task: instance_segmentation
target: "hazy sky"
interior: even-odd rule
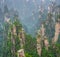
[[[29,27],[30,28],[34,27],[32,26],[35,25],[34,22],[36,22],[37,22],[37,19],[34,20],[33,25],[31,22],[26,22],[29,21],[29,20],[32,21],[32,19],[30,20],[30,19],[31,16],[36,17],[34,16],[33,15],[38,12],[42,4],[43,4],[43,8],[46,9],[48,9],[48,5],[52,2],[50,1],[55,1],[55,0],[0,0],[0,7],[1,7],[5,4],[7,4],[9,9],[14,8],[16,10],[18,10],[20,19],[21,19],[22,23]],[[60,4],[60,0],[56,0],[56,2],[58,4]],[[27,20],[27,18],[28,18],[28,19]],[[35,20],[36,20],[36,21],[35,21]]]
[[[23,19],[24,18],[28,17],[32,15],[32,12],[37,12],[38,11],[40,6],[41,6],[41,2],[43,1],[43,5],[45,9],[46,7],[46,10],[48,5],[51,1],[55,1],[55,0],[0,0],[0,4],[4,4],[3,3],[8,5],[9,8],[13,8],[18,10],[21,18]],[[60,2],[60,0],[56,0],[56,2],[58,5]],[[24,16],[24,17],[23,18],[23,16]]]

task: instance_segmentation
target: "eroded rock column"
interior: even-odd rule
[[[37,37],[37,51],[39,56],[41,56],[41,49],[42,51],[41,41],[40,30],[38,30]]]
[[[24,49],[25,41],[25,33],[23,27],[22,30],[20,32],[20,44],[21,48],[22,49],[18,50],[18,57],[25,57]]]
[[[16,29],[16,28],[14,24],[11,30],[11,39],[12,45],[11,49],[12,55],[13,57],[17,57],[15,55],[15,41]]]
[[[52,38],[52,43],[55,44],[58,40],[58,39],[60,32],[60,21],[59,19],[57,23],[56,21],[55,30],[55,35],[53,39]]]

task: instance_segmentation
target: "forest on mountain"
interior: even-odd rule
[[[55,2],[51,2],[53,3],[48,6],[48,11],[46,8],[45,10],[42,2],[41,5],[42,3],[41,8],[41,10],[39,7],[39,12],[37,9],[35,13],[33,10],[32,15],[33,16],[28,17],[27,12],[26,12],[25,16],[26,14],[27,16],[22,19],[26,18],[25,19],[25,20],[24,22],[20,22],[22,21],[20,17],[19,11],[16,11],[18,10],[12,8],[12,9],[9,8],[7,4],[4,4],[4,9],[3,11],[1,7],[0,10],[0,57],[60,57],[60,5],[56,5]],[[32,24],[32,28],[31,26]],[[44,0],[43,1],[44,3]],[[26,25],[27,24],[29,25]]]
[[[15,20],[12,24],[10,20],[9,22],[11,23],[6,23],[5,26],[5,34],[7,35],[5,41],[4,45],[5,45],[3,48],[2,56],[0,57],[17,57],[17,51],[22,48],[24,49],[25,53],[25,57],[40,57],[37,52],[37,47],[36,49],[37,45],[36,46],[37,43],[36,38],[35,38],[30,35],[26,34],[26,31],[25,34],[25,43],[23,47],[20,46],[20,40],[19,33],[20,33],[22,28],[22,24],[19,22],[18,17],[19,16],[14,16]],[[42,48],[42,52],[41,57],[59,57],[60,55],[60,43],[56,43],[54,46],[56,47],[53,47],[52,43],[49,47],[49,50],[46,50],[44,45]],[[11,30],[15,29],[12,27],[15,26],[16,28],[16,34],[14,35],[11,34]],[[10,50],[15,50],[15,52],[11,53],[13,52]],[[13,39],[11,41],[11,36]],[[14,42],[13,44],[13,40],[14,38]],[[14,47],[13,48],[13,49],[10,48]],[[8,28],[7,29],[7,27],[8,27]],[[13,32],[13,34],[14,34],[14,33]]]
[[[16,19],[12,24],[7,24],[7,25],[5,23],[5,28],[7,28],[7,26],[8,25],[9,28],[5,31],[5,35],[6,34],[8,35],[4,37],[7,37],[5,39],[4,46],[2,50],[1,57],[17,57],[17,52],[20,48],[21,49],[20,43],[20,39],[18,34],[19,34],[22,28],[22,26],[18,20]],[[32,37],[32,36],[25,33],[25,43],[24,47],[21,48],[24,48],[25,53],[25,57],[40,57],[37,52],[37,48],[36,50],[37,44],[36,46],[37,43],[36,38]],[[42,48],[42,52],[41,57],[59,57],[60,55],[60,43],[56,43],[54,49],[52,44],[49,46],[49,50],[46,50],[44,45]],[[9,31],[13,28],[14,24],[16,27],[16,34],[18,35],[14,35],[12,36],[11,33],[11,31]],[[15,53],[12,53],[11,49],[14,45],[15,48],[16,49],[12,48],[15,50]],[[12,37],[14,37],[15,44],[13,44],[13,43],[11,39],[11,35]],[[16,18],[15,16],[14,18]],[[59,38],[60,38],[60,37],[59,36]]]
[[[40,57],[38,54],[38,52],[37,52],[37,37],[33,37],[25,32],[24,33],[25,36],[24,37],[25,38],[25,43],[23,47],[21,47],[21,44],[20,44],[21,42],[20,42],[21,40],[20,39],[22,37],[22,34],[20,35],[20,34],[23,28],[23,26],[22,26],[21,22],[19,21],[19,18],[18,18],[19,16],[17,14],[14,14],[13,18],[14,22],[12,22],[11,20],[8,21],[6,20],[5,24],[4,24],[5,30],[4,30],[4,37],[5,37],[5,40],[4,40],[4,46],[3,46],[3,49],[2,49],[3,51],[2,51],[2,56],[1,57],[17,57],[17,54],[18,52],[17,52],[18,50],[23,48],[24,49],[25,57]],[[59,57],[60,56],[60,43],[57,42],[55,45],[51,44],[51,42],[50,43],[49,49],[47,50],[45,49],[45,45],[42,46],[41,57]],[[46,27],[46,32],[45,32],[47,36],[47,38],[49,34],[51,34],[49,29],[48,29],[49,26],[50,25],[52,24],[52,22],[48,23],[48,25],[45,24],[45,22],[44,22],[44,26]],[[60,18],[60,15],[59,15],[59,18]],[[19,35],[21,36],[20,38]],[[51,29],[51,26],[50,29]],[[52,47],[55,46],[55,47]],[[54,34],[52,33],[52,34]],[[51,16],[50,16],[51,17]],[[54,27],[53,27],[54,28]],[[53,30],[52,30],[53,31]],[[50,36],[49,36],[50,37]],[[60,37],[59,38],[60,38]],[[49,38],[50,39],[50,38]],[[51,38],[52,39],[52,38]],[[50,41],[50,40],[49,40]]]

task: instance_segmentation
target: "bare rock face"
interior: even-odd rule
[[[16,28],[13,24],[13,34],[16,35]]]
[[[11,51],[13,55],[11,55],[15,57],[15,39],[14,35],[16,35],[16,28],[14,24],[13,27],[11,30],[11,41],[13,45],[11,48]]]
[[[42,36],[43,39],[42,39],[44,43],[46,50],[48,50],[49,44],[48,40],[45,34],[45,28],[43,23],[41,29],[42,34],[41,32]]]
[[[42,45],[41,47],[41,41],[40,30],[38,30],[37,41],[37,51],[39,56],[41,56],[41,52],[42,48],[41,49]]]
[[[25,49],[22,49],[18,50],[18,57],[25,57],[24,50]]]
[[[42,48],[40,44],[37,44],[37,51],[39,56],[41,56],[41,54]]]
[[[44,24],[42,24],[41,31],[41,36],[43,37],[45,35],[45,31]]]
[[[52,41],[53,44],[57,42],[58,40],[58,39],[60,32],[60,22],[57,22],[55,26],[55,35]]]
[[[24,48],[25,40],[25,33],[23,28],[22,28],[18,36],[19,36],[20,40],[20,44],[21,48],[23,48],[23,49],[18,50],[18,51],[17,54],[18,52],[18,57],[25,57],[24,50],[23,46]]]
[[[46,50],[48,50],[49,44],[47,37],[44,38],[44,43]]]
[[[49,44],[47,37],[45,35],[45,29],[43,23],[42,26],[40,30],[38,30],[37,41],[37,51],[39,56],[41,56],[42,46],[44,45],[46,49],[47,50],[48,50]],[[43,45],[43,43],[44,43],[44,44]]]
[[[25,43],[25,33],[23,27],[20,33],[20,43],[22,49]]]

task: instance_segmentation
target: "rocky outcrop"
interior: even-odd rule
[[[56,21],[55,30],[55,35],[52,41],[53,45],[54,44],[58,41],[58,39],[60,32],[60,22],[59,18],[57,23]]]

